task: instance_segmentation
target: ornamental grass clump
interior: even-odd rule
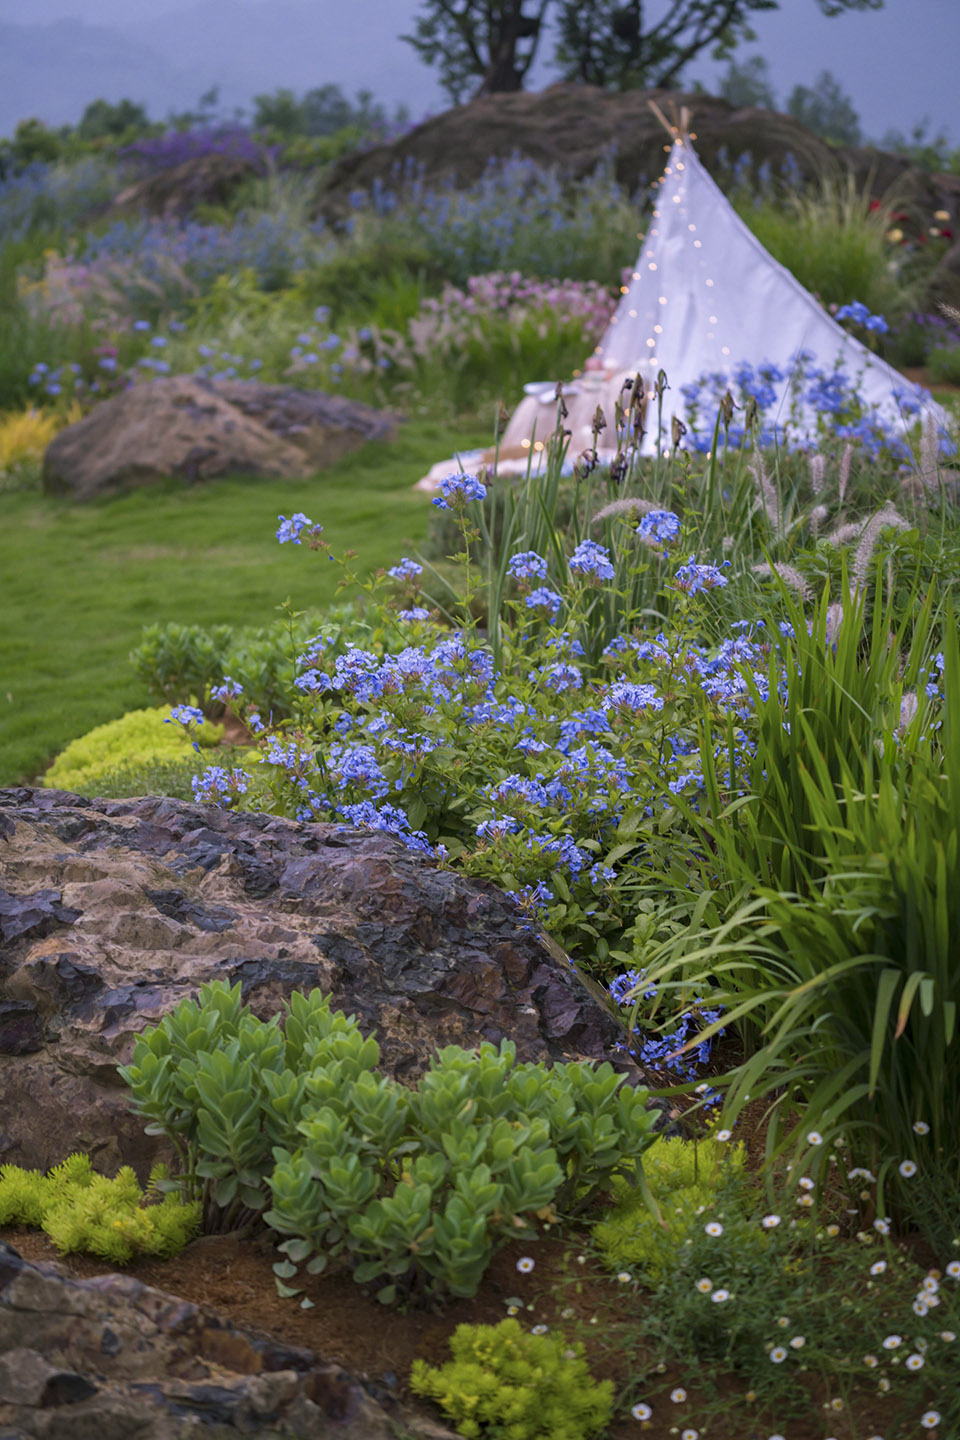
[[[753,753],[736,762],[733,741],[710,729],[702,749],[706,804],[686,817],[705,848],[701,884],[709,884],[717,922],[711,931],[668,943],[646,971],[646,983],[683,988],[709,984],[726,1009],[723,1023],[742,1026],[748,1057],[722,1082],[728,1093],[723,1123],[734,1121],[749,1096],[770,1098],[769,1153],[791,1152],[817,1176],[830,1143],[878,1176],[879,1201],[901,1217],[922,1212],[911,1191],[935,1184],[960,1203],[960,1118],[953,1098],[960,1083],[960,1045],[955,1024],[960,982],[953,937],[960,927],[958,853],[960,657],[952,618],[944,619],[941,651],[931,654],[931,601],[913,616],[910,651],[900,650],[908,627],[892,628],[889,609],[874,608],[871,634],[863,640],[863,598],[852,597],[829,634],[826,605],[818,607],[809,634],[797,608],[781,680],[772,675],[765,695],[750,681],[758,725]]]

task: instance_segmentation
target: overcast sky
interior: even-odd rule
[[[165,68],[157,70],[154,95],[130,95],[134,100],[149,98],[152,115],[165,113],[157,97],[176,70],[184,88],[219,83],[230,104],[247,103],[254,92],[286,83],[299,90],[314,84],[337,82],[350,94],[365,85],[387,103],[406,102],[415,118],[446,106],[431,73],[398,38],[420,9],[416,0],[247,0],[0,0],[0,22],[34,27],[66,17],[122,31],[141,46],[162,48]],[[740,54],[762,53],[768,60],[780,105],[795,83],[811,84],[820,70],[831,69],[852,99],[866,134],[877,139],[890,127],[906,131],[924,117],[960,145],[960,118],[956,100],[960,62],[960,0],[888,0],[880,12],[856,12],[827,20],[813,0],[783,0],[780,11],[755,16],[756,42],[743,48]],[[55,112],[76,105],[76,98],[57,97],[55,77],[41,76],[39,62],[35,84],[28,103],[18,95],[17,110],[31,102],[32,112],[55,123],[79,117]],[[228,24],[236,47],[242,40],[244,15],[255,9],[262,26],[267,10],[280,21],[265,44],[261,34],[244,53],[227,60],[222,37]],[[687,77],[709,83],[721,68],[706,60],[693,63]],[[530,88],[540,88],[552,80],[547,44]],[[0,96],[0,131],[12,128]],[[650,14],[662,12],[668,0],[652,0]],[[185,104],[181,94],[170,95],[170,106]],[[105,89],[123,83],[104,80]]]

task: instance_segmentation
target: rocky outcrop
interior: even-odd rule
[[[78,1280],[53,1264],[32,1264],[0,1240],[0,1434],[7,1440],[189,1440],[194,1435],[220,1440],[248,1434],[262,1440],[393,1440],[398,1420],[411,1440],[457,1440],[450,1430],[393,1404],[390,1416],[376,1398],[337,1365],[323,1362],[315,1353],[233,1327],[215,1313],[116,1273]]]
[[[0,1160],[44,1169],[82,1148],[105,1174],[128,1162],[143,1175],[159,1151],[131,1112],[116,1067],[130,1058],[134,1036],[208,981],[241,982],[246,1001],[264,1018],[276,1012],[292,991],[319,987],[379,1040],[383,1071],[414,1084],[439,1047],[513,1039],[521,1061],[609,1058],[637,1079],[636,1069],[612,1049],[623,1034],[602,991],[579,978],[565,958],[524,927],[496,887],[463,879],[380,834],[216,809],[162,798],[92,801],[50,790],[0,790]]]
[[[785,165],[804,180],[849,169],[878,196],[896,181],[902,197],[916,207],[923,218],[944,207],[956,218],[955,199],[947,177],[932,176],[914,169],[906,158],[871,149],[835,148],[788,115],[765,109],[738,109],[725,100],[704,94],[655,91],[613,92],[590,86],[558,84],[537,93],[494,94],[441,113],[394,141],[344,156],[325,173],[318,194],[319,214],[339,221],[352,211],[354,192],[371,190],[374,184],[396,190],[414,178],[429,186],[450,183],[462,188],[482,177],[491,157],[504,159],[519,153],[570,178],[588,175],[605,159],[610,159],[617,179],[630,193],[661,176],[668,137],[647,104],[653,98],[667,115],[684,104],[692,109],[696,151],[709,171],[720,178],[740,156],[750,154],[755,168],[768,163],[776,174]]]
[[[128,186],[116,195],[110,208],[111,213],[144,213],[172,220],[182,220],[189,217],[201,206],[223,206],[230,203],[240,186],[250,179],[263,174],[266,168],[265,160],[246,155],[213,152],[190,158],[173,167],[161,170]]]
[[[214,381],[195,376],[177,376],[139,384],[99,404],[87,416],[58,433],[45,453],[42,481],[46,491],[84,500],[174,476],[192,482],[229,474],[245,474],[268,478],[302,477],[331,464],[369,439],[389,439],[394,432],[395,418],[345,398],[252,381]]]

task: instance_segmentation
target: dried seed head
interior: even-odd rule
[[[814,494],[820,495],[825,480],[826,462],[824,455],[817,453],[809,456],[809,464],[811,484]]]
[[[874,551],[880,535],[885,528],[891,527],[901,530],[908,530],[911,526],[890,505],[886,505],[872,517],[865,527],[855,552],[852,567],[852,574],[858,587],[865,583]]]
[[[800,572],[793,567],[783,563],[775,562],[771,564],[765,563],[752,566],[752,572],[760,576],[768,576],[775,574],[785,583],[795,590],[802,600],[807,601],[812,598],[812,589]]]

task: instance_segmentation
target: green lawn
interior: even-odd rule
[[[490,429],[455,431],[424,419],[402,426],[396,442],[365,446],[331,470],[299,481],[224,480],[188,487],[173,481],[82,506],[30,492],[0,495],[0,591],[4,600],[0,630],[0,786],[36,778],[68,740],[151,700],[127,661],[143,625],[154,622],[262,624],[274,618],[276,607],[288,596],[297,609],[319,608],[333,600],[340,569],[306,547],[279,546],[274,537],[278,515],[302,511],[321,524],[334,550],[356,549],[358,565],[369,571],[390,564],[424,540],[430,519],[430,500],[410,487],[436,459],[487,443]]]

